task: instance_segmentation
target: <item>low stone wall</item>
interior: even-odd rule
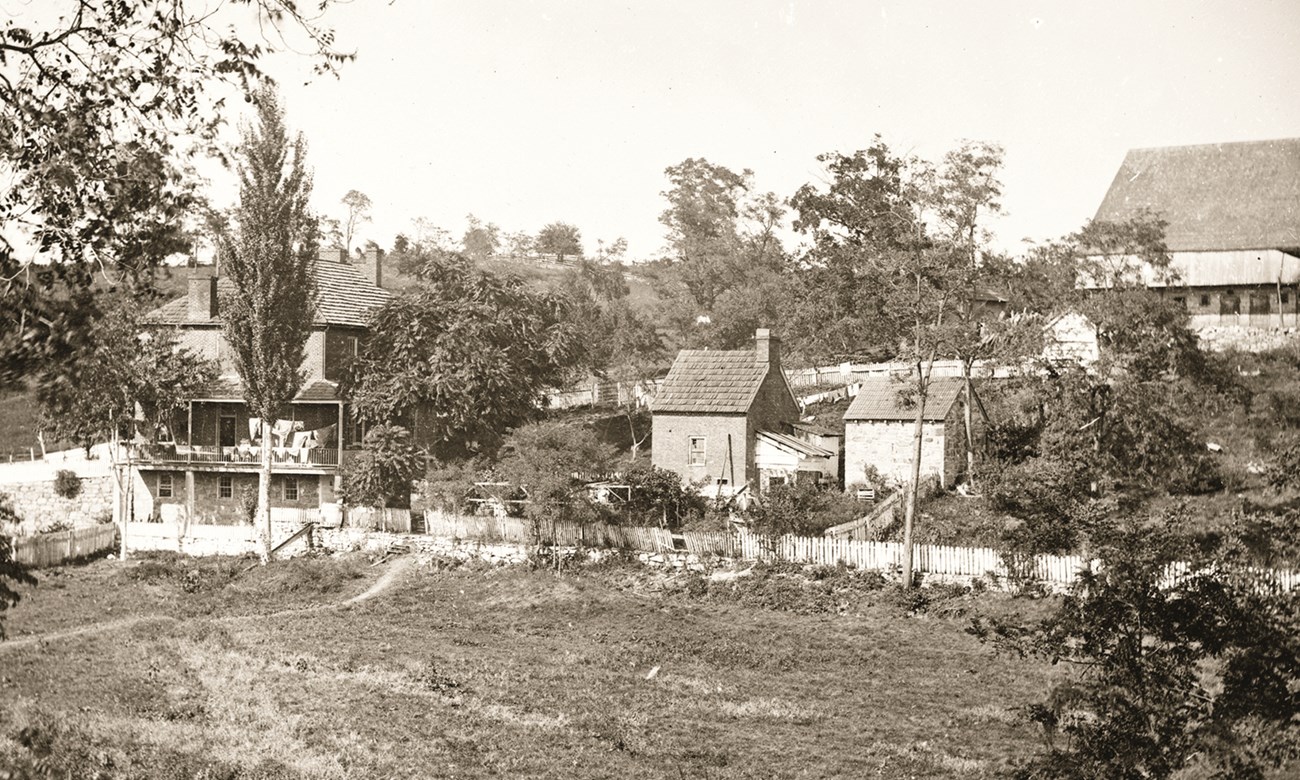
[[[63,498],[54,491],[54,478],[17,482],[0,482],[0,493],[6,494],[22,522],[19,528],[19,535],[33,535],[54,523],[66,522],[75,527],[95,526],[105,514],[111,515],[113,503],[113,478],[109,476],[79,477],[81,490],[74,498]]]
[[[1220,326],[1203,328],[1196,331],[1203,346],[1215,351],[1235,349],[1247,352],[1261,352],[1280,348],[1293,344],[1300,343],[1300,331],[1295,328],[1257,328]]]

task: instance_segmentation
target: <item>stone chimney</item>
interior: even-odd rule
[[[206,270],[195,269],[188,281],[188,314],[187,318],[191,321],[208,321],[216,317],[218,312],[217,278]]]
[[[770,330],[766,328],[758,328],[755,335],[756,351],[756,362],[761,365],[768,364],[780,371],[780,339],[772,335]]]
[[[348,258],[346,249],[332,248],[321,248],[318,253],[318,258],[320,262],[335,263],[346,263]]]
[[[382,249],[374,248],[370,248],[365,251],[362,261],[362,270],[363,276],[377,287],[383,287],[383,282],[382,269],[384,252]]]

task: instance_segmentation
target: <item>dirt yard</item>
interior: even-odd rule
[[[629,563],[571,572],[414,565],[408,558],[373,565],[365,558],[303,559],[246,570],[249,560],[162,557],[124,563],[104,561],[46,572],[5,620],[10,640],[0,644],[0,765],[34,776],[187,778],[594,777],[698,778],[977,777],[990,775],[1037,747],[1034,730],[1017,719],[1016,708],[1041,699],[1051,668],[998,656],[963,631],[971,611],[1042,609],[1043,603],[944,592],[919,613],[886,586],[822,572],[816,582],[773,569],[725,583],[655,573]]]

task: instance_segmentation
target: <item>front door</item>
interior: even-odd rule
[[[236,446],[236,417],[232,415],[221,415],[219,419],[219,439],[218,444],[222,447],[232,447]]]

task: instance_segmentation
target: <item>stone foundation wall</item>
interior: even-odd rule
[[[18,535],[32,535],[56,523],[67,523],[74,527],[96,525],[105,514],[111,516],[113,503],[113,478],[109,476],[79,477],[81,491],[73,498],[63,498],[55,492],[53,479],[0,483],[0,492],[8,496],[13,507],[22,521],[18,531]]]
[[[1235,349],[1248,352],[1262,352],[1300,343],[1300,329],[1292,328],[1256,328],[1221,326],[1200,328],[1195,330],[1203,347],[1216,351]]]

